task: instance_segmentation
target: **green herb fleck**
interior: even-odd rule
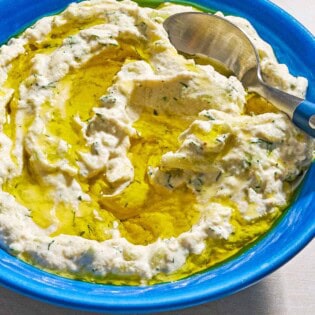
[[[93,233],[93,229],[88,223],[87,227],[88,227],[89,234],[92,234]]]
[[[173,175],[169,174],[167,180],[167,184],[169,188],[173,189],[175,187],[171,184],[171,180],[172,176]]]
[[[220,143],[223,143],[226,137],[227,136],[223,135],[221,136],[216,138],[216,141]]]
[[[47,248],[49,252],[51,246],[55,241],[56,240],[52,240],[48,245]]]
[[[75,226],[76,224],[75,225],[76,214],[74,210],[73,212],[72,225]]]
[[[191,182],[196,192],[201,192],[202,187],[204,183],[201,177],[202,176],[197,176],[199,177],[194,178]]]
[[[100,99],[101,102],[106,104],[111,105],[115,103],[116,102],[116,98],[111,95],[104,95],[106,96],[102,96]]]
[[[243,162],[245,168],[247,168],[251,166],[252,162],[250,160],[246,159],[244,159]]]
[[[188,85],[187,84],[183,82],[179,82],[183,87],[188,88]]]
[[[210,120],[215,120],[215,119],[208,111],[204,113],[203,112],[203,116],[209,119]]]
[[[216,180],[217,182],[220,178],[222,174],[222,171],[219,171],[218,175],[216,176]]]
[[[251,140],[251,143],[254,143],[259,145],[263,148],[269,151],[270,152],[275,148],[275,144],[274,143],[264,139],[258,138],[256,138]]]

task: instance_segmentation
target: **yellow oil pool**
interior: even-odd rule
[[[178,149],[178,136],[189,126],[191,119],[172,117],[146,112],[133,124],[141,136],[131,140],[129,155],[135,170],[135,180],[117,196],[103,197],[110,188],[104,177],[100,175],[91,179],[85,179],[76,174],[75,178],[84,192],[90,195],[91,201],[80,200],[79,211],[75,211],[69,204],[55,204],[51,197],[51,187],[44,184],[31,169],[28,152],[24,152],[24,167],[22,175],[3,184],[3,190],[13,195],[19,203],[30,209],[30,215],[36,224],[45,229],[55,224],[56,228],[50,236],[65,234],[75,235],[102,242],[111,236],[106,231],[112,227],[114,221],[118,221],[121,234],[132,243],[144,245],[149,244],[160,238],[175,237],[190,229],[199,219],[199,212],[195,209],[196,199],[194,194],[186,188],[180,188],[173,191],[150,183],[147,176],[148,166],[157,166],[163,154]],[[122,47],[113,59],[101,54],[94,57],[78,70],[73,70],[56,86],[51,87],[57,94],[62,90],[68,90],[69,96],[66,101],[65,111],[61,111],[58,107],[47,103],[41,111],[40,115],[49,114],[51,118],[46,127],[48,134],[40,137],[40,146],[44,149],[47,159],[53,163],[64,157],[75,167],[79,151],[88,150],[78,130],[73,117],[78,116],[84,121],[93,117],[92,109],[113,82],[115,75],[127,58],[134,60],[145,54],[127,45]],[[281,213],[280,209],[265,217],[250,223],[243,221],[236,209],[232,216],[232,222],[235,230],[229,240],[209,240],[206,248],[201,255],[191,255],[184,266],[172,275],[159,274],[149,283],[153,284],[163,281],[172,281],[206,269],[234,255],[270,228],[272,224]],[[55,47],[61,43],[62,39],[79,31],[82,24],[73,29],[73,25],[67,25],[58,28],[39,45],[29,44],[26,48],[26,53],[13,61],[6,86],[16,90],[7,110],[7,122],[4,127],[4,131],[14,142],[16,126],[15,118],[19,96],[18,86],[30,75],[32,59],[35,53],[48,53]],[[120,284],[138,284],[139,278],[120,278],[116,276],[109,276],[103,279],[81,274],[76,277],[87,281]],[[70,149],[61,157],[56,154],[56,147],[48,140],[49,136],[56,136],[70,144]],[[248,101],[247,111],[261,110],[262,106],[257,106],[259,99],[254,97]],[[34,117],[30,115],[24,125],[26,132]],[[233,207],[228,200],[215,200],[221,203]],[[94,25],[102,21],[90,21]]]

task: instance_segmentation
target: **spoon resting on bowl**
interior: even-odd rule
[[[242,30],[224,18],[214,15],[198,12],[185,12],[172,15],[165,20],[163,25],[168,34],[170,41],[179,52],[191,55],[204,55],[219,64],[232,71],[245,87],[250,89],[267,99],[280,110],[288,115],[295,125],[312,137],[315,137],[315,104],[308,101],[282,91],[265,83],[262,77],[259,61],[258,53],[250,40]]]

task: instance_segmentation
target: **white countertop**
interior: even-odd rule
[[[299,254],[287,264],[255,285],[243,291],[228,297],[196,307],[184,310],[162,313],[166,315],[253,315],[315,315],[315,242],[313,241]],[[65,309],[35,301],[20,295],[4,288],[0,288],[0,315],[94,315],[95,313],[78,311]],[[274,2],[294,16],[315,35],[315,0],[272,0]]]
[[[275,3],[293,16],[307,28],[311,31],[314,36],[315,34],[315,1],[313,0],[272,0],[271,2]]]

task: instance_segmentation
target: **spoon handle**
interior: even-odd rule
[[[297,97],[270,86],[264,82],[259,78],[252,90],[253,90],[270,101],[272,103],[280,110],[287,114],[291,119],[293,123],[311,137],[315,138],[315,104],[306,100]]]
[[[297,106],[293,114],[293,116],[292,120],[296,126],[297,126],[304,131],[309,135],[313,137],[315,137],[315,104],[310,102],[306,100],[305,99],[302,103]]]

